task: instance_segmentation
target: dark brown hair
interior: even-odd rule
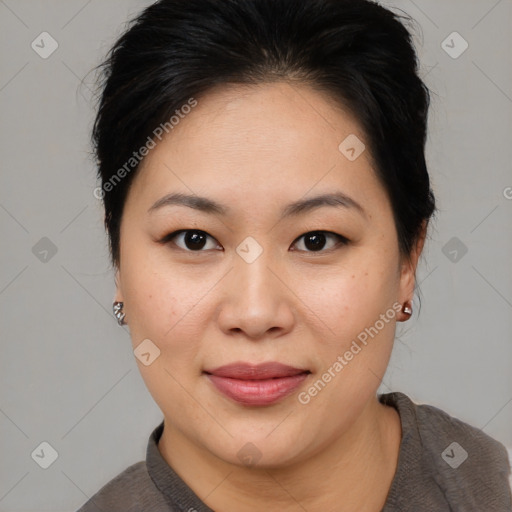
[[[127,193],[138,167],[138,161],[130,160],[138,149],[154,136],[154,129],[167,121],[193,98],[199,98],[214,86],[231,83],[255,84],[279,80],[292,80],[306,83],[326,92],[354,115],[365,134],[368,149],[376,166],[375,171],[388,193],[393,210],[401,254],[408,255],[421,230],[423,221],[428,221],[436,208],[424,157],[429,103],[429,91],[418,75],[418,63],[411,35],[402,21],[412,21],[368,0],[160,0],[146,8],[115,43],[101,69],[102,73],[100,100],[93,131],[94,146],[99,165],[98,173],[105,210],[105,224],[109,237],[113,265],[120,265],[120,224]]]

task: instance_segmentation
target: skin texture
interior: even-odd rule
[[[136,360],[145,383],[164,415],[165,427],[158,447],[166,460],[203,501],[216,511],[305,510],[379,511],[383,505],[396,468],[401,434],[398,412],[377,402],[376,391],[385,372],[393,345],[396,322],[408,319],[399,311],[307,405],[299,402],[298,393],[306,390],[349,349],[353,340],[397,302],[401,304],[413,297],[415,268],[424,242],[421,236],[409,259],[400,256],[395,225],[387,193],[372,170],[369,147],[353,162],[340,153],[338,146],[349,134],[366,139],[355,120],[326,95],[307,86],[279,82],[255,86],[224,86],[198,99],[198,104],[146,157],[129,191],[122,219],[120,265],[116,276],[117,290],[115,300],[123,301],[134,349],[146,338],[160,349],[160,355],[149,367]],[[261,407],[239,405],[219,393],[202,371],[237,361],[256,363],[276,361],[312,371],[298,390],[277,404]],[[334,191],[343,192],[362,206],[364,215],[353,207],[326,206],[281,220],[281,209],[291,202]],[[172,192],[205,196],[229,207],[228,215],[209,214],[184,206],[167,206],[147,213],[155,201]],[[201,230],[210,235],[201,251],[188,248],[182,235],[160,244],[166,234],[182,229]],[[303,235],[311,231],[327,231],[345,236],[350,242],[341,245],[336,237],[327,235],[321,251],[308,250]],[[256,260],[248,264],[235,250],[250,235],[264,250]],[[262,456],[254,467],[245,466],[237,454],[250,441]]]

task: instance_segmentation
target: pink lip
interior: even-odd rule
[[[308,370],[293,367],[276,362],[272,362],[255,365],[241,362],[237,362],[211,370],[204,371],[217,390],[238,403],[258,406],[269,405],[278,401],[292,393],[310,373]]]

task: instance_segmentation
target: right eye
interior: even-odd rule
[[[202,252],[220,247],[217,241],[210,235],[202,230],[189,229],[187,230],[178,230],[163,237],[160,243],[168,244],[170,242],[182,249],[189,252]],[[209,239],[215,243],[211,242],[210,247],[207,247]]]

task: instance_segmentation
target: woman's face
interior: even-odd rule
[[[398,304],[412,298],[415,263],[401,263],[391,205],[372,168],[360,126],[328,97],[305,86],[275,83],[251,87],[229,86],[209,93],[147,154],[127,196],[121,227],[121,245],[116,300],[123,301],[134,349],[147,354],[136,360],[148,389],[163,412],[168,431],[228,462],[239,464],[252,456],[260,459],[260,464],[282,465],[308,457],[354,427],[372,402],[389,360],[397,320],[402,319]],[[209,374],[217,368],[233,363],[256,364],[276,362],[296,368],[292,376],[248,382]],[[193,197],[185,202],[160,201],[171,193]],[[311,202],[314,198],[330,194],[330,200]]]

